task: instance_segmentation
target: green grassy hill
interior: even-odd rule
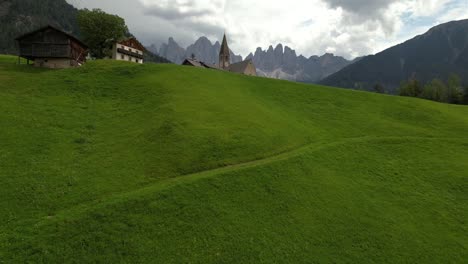
[[[78,69],[51,71],[15,64],[15,57],[0,56],[0,263],[97,263],[367,263],[464,263],[468,258],[468,107],[435,103],[429,101],[293,83],[174,65],[140,65],[107,61],[90,62]]]

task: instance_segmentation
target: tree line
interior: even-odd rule
[[[461,78],[455,74],[451,74],[446,82],[438,78],[436,78],[429,82],[423,85],[421,82],[413,78],[407,81],[402,82],[399,88],[399,95],[401,96],[416,97],[439,102],[453,104],[468,104],[468,86],[464,87],[461,82]]]

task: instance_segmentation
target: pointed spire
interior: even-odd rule
[[[225,32],[223,38],[223,39],[220,50],[219,57],[219,67],[223,69],[225,69],[229,68],[230,62],[230,50],[228,46],[226,35]]]
[[[229,53],[229,49],[227,41],[226,35],[224,32],[224,34],[221,46],[220,54],[224,54]]]

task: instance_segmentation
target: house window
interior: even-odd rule
[[[121,59],[124,60],[125,57],[122,53],[121,55]]]
[[[139,63],[139,59],[136,59],[136,63]]]

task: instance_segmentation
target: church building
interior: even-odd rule
[[[220,51],[219,58],[219,66],[220,68],[228,71],[242,74],[252,76],[257,76],[256,69],[256,68],[251,59],[236,63],[232,64],[230,62],[230,50],[227,41],[226,35],[224,35]]]
[[[199,61],[194,58],[189,59],[189,58],[185,60],[182,64],[183,65],[213,69],[223,70],[231,72],[238,73],[251,76],[257,76],[256,68],[251,59],[246,60],[241,62],[231,64],[231,53],[227,41],[226,35],[224,33],[223,39],[220,50],[219,56],[219,60],[218,65],[213,65]]]
[[[224,34],[220,51],[219,58],[219,66],[221,69],[228,70],[230,65],[230,50],[227,43],[227,39],[225,34]]]

